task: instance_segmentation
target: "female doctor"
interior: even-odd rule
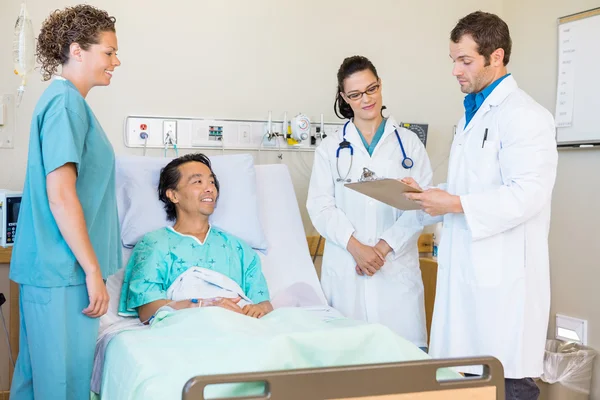
[[[307,207],[313,225],[326,240],[321,277],[322,287],[330,305],[349,317],[375,323],[382,323],[419,347],[425,348],[427,344],[422,277],[420,273],[417,241],[422,228],[415,211],[401,211],[345,187],[346,183],[359,181],[366,168],[380,178],[397,178],[411,177],[424,186],[430,185],[432,177],[431,166],[423,144],[414,133],[401,127],[392,117],[384,118],[382,114],[382,83],[373,64],[366,57],[355,56],[344,59],[337,74],[338,86],[334,108],[337,116],[348,120],[343,129],[324,139],[316,150],[308,194]]]

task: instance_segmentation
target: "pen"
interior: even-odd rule
[[[484,148],[485,141],[487,140],[488,128],[485,129],[484,137],[482,143],[482,148]]]

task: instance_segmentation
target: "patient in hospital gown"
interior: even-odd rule
[[[203,154],[190,154],[174,160],[162,170],[159,186],[159,198],[164,202],[168,217],[175,220],[173,227],[167,227],[148,233],[135,247],[125,271],[119,307],[119,315],[138,316],[144,322],[151,320],[158,309],[167,305],[174,309],[209,305],[218,306],[253,317],[260,317],[273,310],[269,297],[269,292],[257,253],[243,241],[209,224],[208,217],[212,214],[218,195],[218,183],[210,166],[210,161]],[[174,301],[169,297],[170,289],[178,279],[184,279],[187,269],[198,267],[224,275],[232,284],[223,289],[224,296],[210,299],[192,297],[184,300]]]

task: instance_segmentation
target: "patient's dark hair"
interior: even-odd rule
[[[207,166],[213,175],[217,194],[220,190],[220,186],[217,177],[212,169],[210,159],[205,155],[201,153],[196,153],[192,154],[188,154],[175,159],[170,162],[161,170],[158,188],[158,192],[159,200],[164,203],[164,208],[166,212],[168,220],[173,221],[177,218],[175,204],[170,200],[166,194],[169,189],[175,190],[181,178],[181,174],[178,167],[189,162],[199,162]]]

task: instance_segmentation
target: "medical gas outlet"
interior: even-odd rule
[[[164,120],[163,123],[163,142],[165,146],[171,146],[177,144],[177,120]]]
[[[292,138],[298,142],[309,139],[311,128],[311,124],[310,120],[305,114],[299,114],[293,118],[291,122]]]

